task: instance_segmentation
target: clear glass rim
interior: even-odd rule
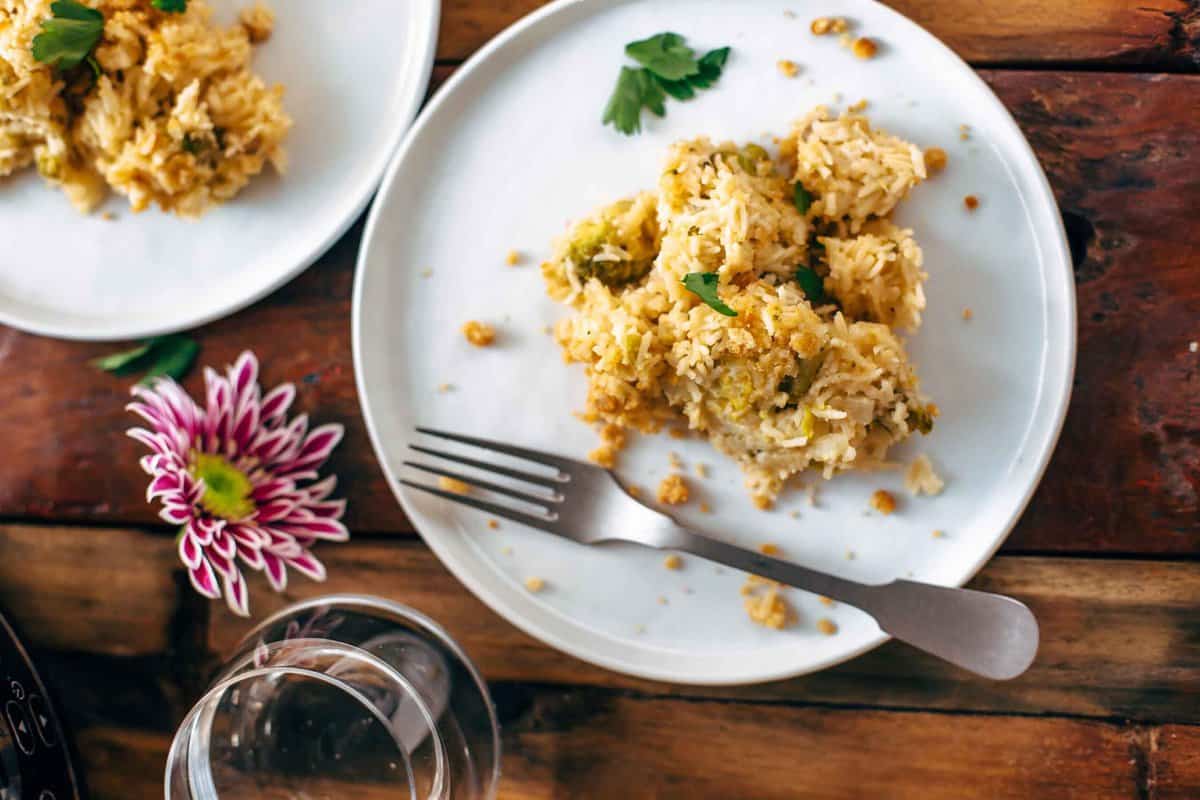
[[[164,774],[164,800],[173,800],[171,781],[180,765],[184,749],[192,742],[196,724],[211,702],[233,687],[249,680],[276,675],[294,675],[323,682],[352,696],[392,737],[398,751],[405,762],[411,796],[415,797],[411,762],[407,751],[392,729],[390,724],[377,707],[358,691],[337,678],[318,671],[293,666],[273,666],[244,671],[224,678],[207,690],[194,705],[178,728],[168,752]]]
[[[337,605],[370,609],[390,613],[409,621],[429,634],[456,656],[467,671],[484,701],[491,728],[493,747],[493,766],[488,788],[489,797],[494,797],[499,782],[501,771],[501,750],[500,727],[495,707],[486,683],[475,664],[463,649],[440,624],[421,612],[404,604],[373,595],[350,593],[337,593],[295,602],[266,617],[243,636],[233,650],[234,655],[253,642],[262,631],[283,619],[313,608]]]

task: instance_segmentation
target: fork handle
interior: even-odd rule
[[[900,580],[881,585],[869,585],[841,578],[722,542],[676,526],[663,547],[679,550],[738,569],[828,597],[860,609],[872,616],[886,634],[970,671],[991,679],[1006,680],[1022,674],[1031,664],[1037,652],[1039,637],[1038,623],[1029,608],[1013,598],[985,592]]]

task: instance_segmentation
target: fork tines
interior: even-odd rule
[[[553,508],[564,500],[563,496],[556,488],[569,481],[569,476],[559,468],[560,459],[552,455],[487,440],[419,427],[417,431],[424,434],[527,460],[554,469],[556,474],[547,476],[471,458],[454,453],[413,444],[408,445],[413,451],[467,466],[480,471],[531,484],[546,491],[525,492],[466,473],[428,464],[405,460],[403,464],[411,468],[464,483],[533,506],[540,513],[530,513],[467,494],[463,494],[401,478],[401,484],[514,521],[544,529],[558,518]]]

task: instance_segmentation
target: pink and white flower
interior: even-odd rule
[[[229,607],[240,616],[249,615],[248,592],[242,569],[262,570],[276,592],[286,588],[288,567],[317,581],[325,580],[325,568],[309,551],[318,540],[345,541],[350,535],[341,521],[346,501],[329,499],[336,485],[336,476],[319,479],[318,471],[344,435],[343,425],[329,424],[310,429],[306,414],[288,420],[286,415],[296,393],[293,383],[282,384],[264,395],[258,383],[258,361],[252,353],[244,352],[224,376],[205,368],[206,404],[202,409],[173,379],[158,378],[149,386],[136,386],[128,409],[144,419],[150,428],[132,428],[127,434],[152,450],[139,463],[151,477],[146,500],[162,502],[161,518],[182,528],[178,541],[179,554],[198,593],[214,599],[224,595]]]

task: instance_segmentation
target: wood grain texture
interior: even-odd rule
[[[1022,800],[1044,798],[1101,800],[1139,796],[1137,732],[1117,725],[1064,719],[896,713],[637,699],[607,694],[538,692],[521,716],[505,728],[505,777],[499,797],[508,800],[567,798],[786,798],[926,800]]]
[[[1021,557],[1001,557],[992,562],[971,585],[985,590],[1010,594],[1027,602],[1039,617],[1043,646],[1032,670],[1016,681],[1001,683],[982,681],[895,642],[854,661],[819,674],[763,686],[707,689],[666,685],[628,678],[585,664],[545,646],[503,621],[463,588],[422,545],[362,540],[322,551],[330,575],[325,585],[294,581],[285,597],[269,595],[255,580],[254,611],[259,619],[292,601],[333,592],[362,592],[387,597],[410,605],[441,621],[478,663],[482,672],[494,681],[575,684],[626,688],[645,693],[954,710],[1053,713],[1199,723],[1200,715],[1200,631],[1194,618],[1194,599],[1200,596],[1200,564]],[[227,654],[251,624],[214,605],[209,650]],[[815,637],[810,619],[804,630]]]
[[[505,760],[499,795],[500,800],[714,799],[728,798],[839,800],[886,797],[890,800],[1022,800],[1102,800],[1137,797],[1179,800],[1194,798],[1200,779],[1194,756],[1183,751],[1178,760],[1165,760],[1172,748],[1200,744],[1200,729],[1179,726],[1143,727],[1072,719],[878,712],[636,698],[605,692],[531,688],[507,697],[503,730]],[[161,774],[171,735],[108,724],[81,727],[75,739],[93,800],[154,800],[162,796]]]
[[[984,73],[1025,129],[1051,177],[1079,254],[1080,349],[1074,398],[1061,445],[1038,494],[1007,549],[1071,552],[1188,553],[1200,549],[1200,412],[1196,355],[1188,352],[1188,342],[1200,337],[1200,228],[1192,219],[1200,201],[1200,135],[1191,106],[1178,100],[1200,92],[1200,77],[998,71]],[[0,517],[148,525],[158,520],[144,501],[144,476],[135,464],[141,448],[122,434],[135,421],[123,409],[130,380],[98,375],[85,366],[88,358],[110,350],[109,346],[58,342],[4,329],[0,334],[0,365],[9,377],[0,387],[0,429],[8,431],[8,457],[0,462]],[[362,226],[356,226],[321,262],[291,284],[247,311],[199,330],[202,363],[228,364],[243,347],[254,347],[262,359],[264,382],[295,381],[300,389],[296,406],[320,420],[344,422],[348,435],[331,462],[350,501],[348,523],[355,530],[402,532],[412,529],[391,496],[366,439],[354,387],[348,316],[353,265]],[[185,384],[197,392],[201,381],[194,373]]]
[[[932,32],[973,65],[1024,63],[1134,65],[1152,68],[1196,69],[1200,50],[1200,14],[1195,3],[1188,0],[1142,0],[1136,3],[1125,0],[1018,0],[1007,2],[1000,0],[967,3],[942,0],[886,0],[888,4]],[[444,60],[462,60],[510,24],[545,4],[546,0],[445,0],[437,56]],[[802,13],[795,19],[780,23],[796,26],[798,38],[808,37],[807,20]],[[887,31],[873,31],[868,33],[886,41]]]
[[[133,530],[0,525],[0,606],[34,646],[60,650],[87,650],[115,655],[143,655],[163,652],[169,648],[171,619],[182,591],[192,591],[181,587],[174,574],[181,567],[171,538],[163,536],[150,536]]]
[[[273,595],[259,576],[251,576],[252,609],[257,620],[293,601],[332,592],[365,592],[408,603],[444,623],[493,681],[589,685],[630,689],[644,693],[964,711],[1047,713],[1200,723],[1200,629],[1194,615],[1195,598],[1200,597],[1200,563],[1019,557],[998,557],[972,584],[981,589],[1014,595],[1030,603],[1042,625],[1042,649],[1032,670],[1016,682],[983,682],[902,645],[892,644],[832,670],[794,680],[747,688],[702,689],[639,681],[594,668],[540,644],[503,621],[461,586],[422,544],[405,540],[361,539],[320,551],[330,573],[327,583],[315,584],[294,576],[285,595]],[[207,670],[254,624],[190,594],[169,537],[128,529],[76,529],[61,527],[0,526],[0,552],[27,552],[34,556],[14,569],[11,559],[0,560],[0,604],[32,645],[48,654],[56,681],[80,699],[69,703],[84,709],[97,706],[96,696],[86,694],[87,675],[116,671],[142,671],[160,676],[163,696],[176,698],[203,685]],[[118,662],[82,662],[76,652],[126,660]],[[106,684],[108,696],[121,697],[123,692]]]

